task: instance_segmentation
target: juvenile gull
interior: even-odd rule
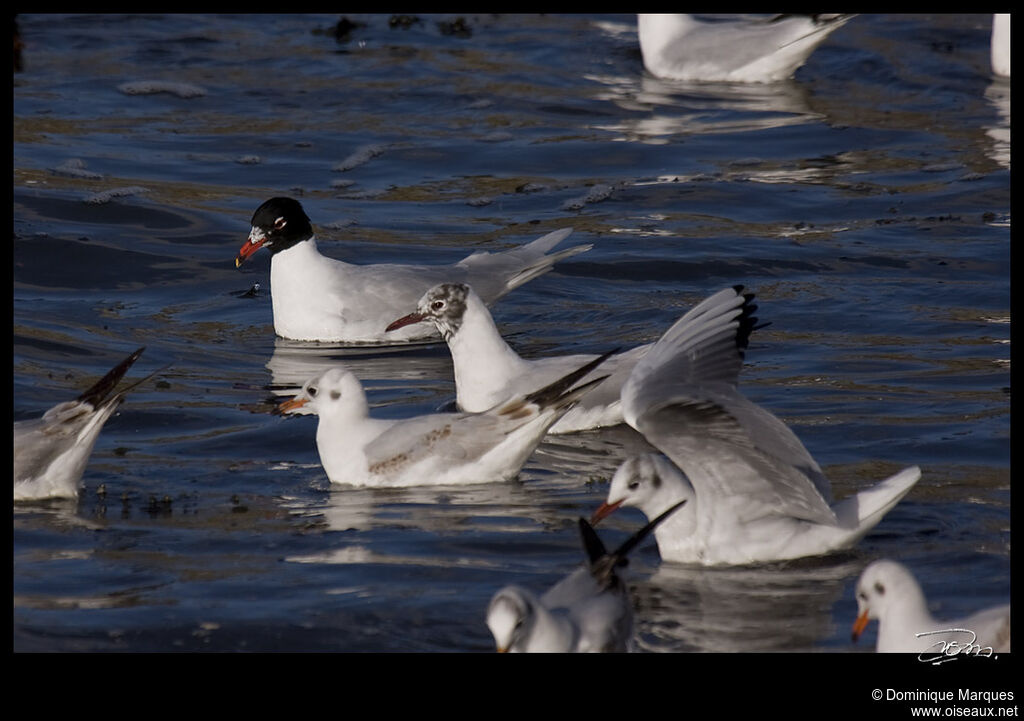
[[[532,359],[521,358],[502,338],[487,307],[473,288],[463,283],[443,283],[428,290],[419,301],[414,311],[391,323],[387,330],[392,331],[422,322],[433,325],[448,344],[452,357],[456,386],[456,403],[462,411],[481,412],[508,398],[528,393],[553,381],[597,356],[580,354]],[[600,372],[609,376],[601,386],[588,394],[551,427],[550,433],[563,433],[623,423],[618,393],[633,367],[652,344],[647,344],[610,357],[601,365]]]
[[[398,420],[370,418],[367,400],[359,380],[350,372],[336,366],[306,384],[297,396],[278,407],[283,414],[311,410],[318,415],[317,446],[324,470],[333,483],[373,487],[395,487],[425,485],[483,483],[514,478],[552,425],[585,393],[602,381],[603,377],[576,384],[607,358],[607,353],[535,392],[509,399],[482,413],[436,413]]]

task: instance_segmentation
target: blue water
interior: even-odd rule
[[[452,32],[455,16],[422,16],[407,27],[390,27],[387,16],[348,16],[364,25],[335,40],[336,15],[19,15],[25,68],[13,76],[14,419],[33,417],[77,394],[140,344],[148,348],[129,378],[170,366],[133,392],[97,442],[78,501],[31,504],[13,510],[13,642],[17,651],[491,651],[483,614],[491,594],[509,582],[543,590],[582,560],[575,520],[600,505],[615,467],[640,441],[625,427],[545,440],[515,482],[469,487],[373,491],[330,486],[318,462],[314,419],[272,416],[273,398],[341,360],[363,380],[375,413],[396,418],[434,410],[455,395],[445,347],[359,353],[274,340],[267,253],[236,270],[233,261],[257,205],[274,194],[300,197],[329,255],[356,262],[451,262],[475,250],[501,250],[567,225],[592,248],[504,298],[494,309],[501,330],[523,356],[600,351],[652,341],[687,309],[721,287],[742,283],[758,295],[759,317],[772,324],[754,334],[740,388],[792,425],[843,497],[912,464],[924,470],[919,484],[856,549],[824,558],[738,569],[695,569],[660,563],[653,540],[640,547],[630,566],[639,648],[648,651],[869,651],[875,627],[851,645],[855,577],[875,557],[899,558],[917,574],[939,618],[1006,601],[1010,586],[1010,86],[989,73],[990,15],[860,16],[830,37],[791,82],[765,87],[667,84],[643,74],[632,15],[466,15],[469,32]],[[598,529],[610,546],[643,524],[642,514],[628,508]]]

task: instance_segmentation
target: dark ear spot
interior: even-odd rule
[[[885,588],[883,584],[877,581],[874,585],[876,592],[880,595],[884,595],[885,591]]]
[[[333,390],[330,392],[330,396],[332,400],[338,400],[341,396],[341,392],[337,390]]]

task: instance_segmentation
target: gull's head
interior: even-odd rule
[[[261,248],[266,248],[272,253],[279,252],[313,236],[311,222],[299,202],[289,197],[275,197],[264,202],[255,212],[251,221],[251,231],[247,240],[240,249],[236,258],[236,268]]]
[[[509,586],[500,590],[493,596],[487,611],[486,622],[495,640],[497,651],[501,653],[520,650],[524,645],[531,627],[534,614],[533,601],[529,593],[516,586]]]
[[[606,501],[592,514],[591,523],[595,524],[621,507],[637,507],[650,519],[655,518],[673,505],[683,500],[687,500],[687,507],[693,508],[695,500],[691,484],[674,464],[662,455],[653,453],[633,456],[624,461],[613,476]],[[680,513],[688,513],[685,507]]]
[[[881,620],[895,604],[906,602],[908,598],[917,597],[923,602],[923,595],[915,578],[907,568],[898,562],[884,559],[872,562],[865,568],[858,580],[855,591],[858,607],[858,615],[853,627],[852,640],[856,641],[862,633],[871,619]]]
[[[278,413],[311,413],[324,417],[338,414],[354,408],[365,408],[366,402],[361,383],[350,371],[336,367],[328,370],[316,378],[306,382],[296,396],[278,406]]]
[[[432,322],[445,340],[449,340],[461,326],[471,292],[469,285],[459,283],[444,283],[433,287],[424,294],[418,302],[416,311],[394,321],[387,328],[388,332],[411,324],[425,321]]]

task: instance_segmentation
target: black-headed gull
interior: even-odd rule
[[[650,518],[684,497],[688,505],[654,533],[664,560],[705,565],[735,565],[820,555],[853,544],[869,531],[914,485],[921,475],[918,467],[911,467],[874,486],[830,507],[830,484],[802,443],[781,420],[743,396],[736,387],[750,333],[755,327],[753,297],[738,287],[717,292],[682,317],[635,366],[621,393],[625,420],[665,455],[637,456],[624,461],[614,475],[606,501],[592,516],[594,524],[622,505],[637,506]]]
[[[568,228],[554,231],[521,247],[497,253],[477,252],[451,265],[350,264],[320,254],[311,224],[300,203],[292,198],[278,197],[265,201],[253,214],[250,236],[237,253],[236,267],[263,247],[271,252],[271,290],[275,332],[281,337],[298,340],[362,344],[389,345],[437,339],[434,329],[427,325],[411,327],[398,333],[385,333],[387,324],[414,304],[429,287],[444,281],[471,281],[488,303],[492,303],[513,289],[551,269],[555,262],[590,249],[591,245],[576,246],[553,253],[548,253],[573,231]]]
[[[529,359],[521,358],[502,338],[487,307],[472,287],[463,283],[443,283],[428,290],[419,301],[415,311],[396,320],[387,327],[391,331],[424,321],[435,326],[448,345],[452,355],[458,407],[465,412],[481,412],[510,397],[523,395],[551,382],[596,357],[592,355],[574,355]],[[623,423],[618,393],[634,365],[651,345],[646,345],[612,356],[600,366],[600,372],[609,374],[607,380],[578,403],[550,429],[550,433],[564,433]]]
[[[481,483],[514,479],[553,423],[584,394],[604,379],[600,378],[576,385],[606,358],[606,354],[534,393],[512,398],[482,413],[436,413],[398,420],[372,419],[361,383],[351,372],[337,366],[305,384],[299,394],[279,406],[279,412],[290,413],[311,410],[318,416],[316,440],[321,462],[329,479],[334,483],[371,487],[395,487],[428,485]]]
[[[985,654],[1010,651],[1010,608],[1008,604],[977,612],[966,618],[950,621],[934,619],[928,609],[926,599],[914,575],[902,564],[891,560],[883,559],[872,562],[864,569],[856,585],[858,616],[853,627],[852,638],[855,643],[871,619],[877,619],[879,623],[876,647],[877,652],[935,652],[937,656],[950,657],[962,652],[969,653],[979,652]]]
[[[610,554],[589,523],[583,518],[579,519],[580,532],[587,557],[585,565],[557,583],[541,597],[517,585],[505,586],[493,596],[487,611],[486,622],[493,635],[499,652],[541,653],[546,652],[628,652],[632,646],[633,628],[632,604],[625,584],[615,570],[625,564],[628,553],[684,501],[680,502],[641,528]]]
[[[703,19],[687,14],[638,14],[638,36],[645,67],[651,74],[661,78],[686,81],[731,82],[774,82],[788,79],[827,37],[854,16],[846,14],[780,15],[769,18],[751,18],[740,15]]]
[[[1007,78],[1011,77],[1010,50],[1011,31],[1010,26],[1010,13],[993,14],[993,21],[990,50],[992,69],[994,73]]]
[[[75,498],[78,494],[78,486],[96,441],[105,423],[121,403],[126,392],[137,383],[115,394],[110,395],[127,371],[143,352],[145,348],[139,348],[107,373],[104,377],[74,400],[61,403],[48,410],[41,418],[14,422],[14,501],[21,501],[51,498]]]

